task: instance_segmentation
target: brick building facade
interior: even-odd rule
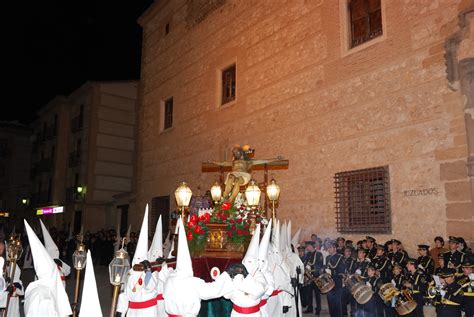
[[[353,16],[347,0],[248,1],[244,0],[169,0],[156,2],[138,19],[143,28],[143,42],[138,141],[136,202],[140,214],[153,197],[171,197],[179,182],[187,181],[194,193],[209,188],[218,175],[201,173],[201,161],[230,159],[229,150],[235,144],[249,144],[256,149],[255,158],[270,158],[280,155],[290,161],[288,170],[271,172],[282,188],[278,212],[281,219],[291,219],[294,227],[303,227],[303,237],[313,232],[333,237],[343,235],[356,240],[365,234],[361,231],[351,234],[338,232],[335,192],[335,177],[337,173],[379,167],[387,170],[387,231],[373,234],[382,241],[393,235],[404,241],[410,251],[419,243],[431,243],[435,235],[459,235],[470,241],[474,241],[474,177],[473,64],[474,52],[473,9],[470,1],[453,0],[433,1],[408,0],[403,2],[382,0],[377,16],[382,26],[368,39],[354,45]],[[226,71],[235,66],[234,81],[227,87]],[[263,181],[262,172],[254,172],[255,179]],[[226,100],[226,88],[234,98]],[[137,229],[141,217],[137,216],[135,220]]]

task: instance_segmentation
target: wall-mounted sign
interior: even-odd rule
[[[0,217],[9,217],[9,212],[0,212]]]
[[[440,193],[439,192],[438,188],[418,188],[420,189],[415,189],[403,190],[402,192],[405,198],[406,197],[425,196],[429,196],[431,195],[436,196]]]
[[[52,214],[63,213],[64,209],[64,207],[62,206],[52,206],[48,207],[45,207],[38,209],[37,208],[36,215],[43,215]]]

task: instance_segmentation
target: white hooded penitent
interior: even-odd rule
[[[133,260],[132,261],[132,266],[141,262],[145,260],[148,260],[148,209],[148,203],[146,206],[145,212],[140,231],[139,237],[136,248]]]
[[[150,248],[148,252],[148,260],[149,258],[151,262],[158,258],[162,258],[163,256],[163,251],[162,230],[162,221],[161,214],[158,219],[153,239]]]
[[[59,259],[59,250],[57,246],[51,236],[49,232],[44,224],[40,218],[40,223],[42,231],[44,242],[45,247],[52,259]]]
[[[264,271],[267,269],[268,263],[268,249],[270,241],[272,223],[272,219],[270,219],[259,246],[258,257],[258,267],[260,271]]]
[[[193,277],[193,271],[191,258],[189,250],[186,236],[186,232],[181,217],[178,221],[179,228],[178,241],[178,248],[176,266],[175,270],[179,276],[184,277]]]
[[[84,283],[82,293],[81,305],[79,315],[79,317],[103,317],[102,313],[98,295],[97,287],[93,265],[90,250],[88,250],[87,255],[87,262],[85,272]]]
[[[54,313],[52,316],[68,316],[72,314],[68,297],[62,284],[60,276],[55,263],[41,242],[36,235],[33,230],[25,220],[24,222],[26,229],[31,250],[34,262],[34,267],[38,280],[31,282],[25,292],[25,313],[26,317],[37,316],[50,316],[49,314]]]
[[[249,274],[254,275],[258,267],[259,242],[260,236],[260,224],[257,224],[256,228],[250,242],[246,253],[242,261],[242,263],[246,268]]]

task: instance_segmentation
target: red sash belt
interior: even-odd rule
[[[254,306],[248,307],[241,307],[234,304],[233,306],[233,310],[241,314],[252,314],[260,311],[260,304]]]
[[[157,301],[161,300],[165,300],[164,299],[162,294],[158,294],[157,297],[151,299],[146,301],[140,302],[129,302],[129,308],[134,309],[143,309],[155,306],[157,305]],[[170,315],[168,316],[172,316],[174,315]]]
[[[275,296],[282,292],[281,290],[274,290],[270,296],[269,297]],[[260,302],[259,307],[261,307],[267,304],[267,299],[262,299]]]
[[[182,315],[168,314],[168,317],[185,317]]]
[[[63,275],[60,276],[60,277],[62,281],[65,281],[66,279],[67,278]]]

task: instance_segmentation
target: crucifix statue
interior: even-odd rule
[[[203,171],[214,171],[210,167],[215,166],[219,167],[221,172],[225,169],[226,170],[231,169],[227,175],[225,182],[225,189],[223,195],[224,199],[226,199],[231,203],[233,203],[239,192],[241,186],[245,186],[251,179],[251,175],[250,173],[253,167],[264,166],[271,164],[278,166],[288,165],[288,161],[283,160],[280,156],[273,159],[266,159],[258,160],[250,158],[249,155],[253,154],[254,150],[247,146],[239,147],[241,146],[233,146],[232,153],[233,157],[232,161],[208,161],[203,164]]]

